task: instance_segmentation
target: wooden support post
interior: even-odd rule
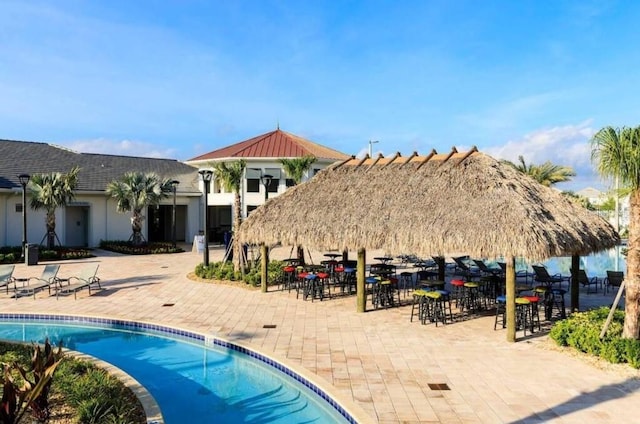
[[[571,312],[579,312],[579,289],[578,272],[580,265],[580,257],[581,256],[577,255],[572,256],[571,265],[570,293]],[[597,285],[596,288],[597,291]]]
[[[516,293],[515,286],[516,288],[515,265],[515,258],[513,256],[506,258],[506,310],[507,332],[507,342],[516,342],[516,306],[515,301]]]
[[[357,312],[366,312],[366,300],[365,279],[366,257],[366,250],[363,248],[359,248],[357,251],[357,268],[356,272],[357,282],[356,286],[357,308]]]
[[[268,280],[268,264],[269,260],[268,255],[268,248],[265,243],[260,245],[261,253],[261,291],[265,293],[267,292]]]
[[[438,256],[434,258],[438,267],[438,280],[441,281],[445,281],[445,270],[446,264],[444,256]]]

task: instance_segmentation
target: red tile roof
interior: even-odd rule
[[[310,155],[317,158],[341,160],[347,159],[351,156],[318,144],[284,131],[277,129],[277,130],[261,135],[252,138],[190,159],[189,161],[218,159],[223,158],[280,158],[301,157],[306,155]]]

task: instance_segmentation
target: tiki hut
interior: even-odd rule
[[[268,245],[278,243],[322,249],[358,250],[363,252],[367,249],[382,249],[391,254],[413,253],[422,256],[440,256],[452,252],[463,252],[474,257],[507,259],[507,297],[513,299],[515,288],[514,264],[516,256],[538,262],[556,256],[572,256],[577,257],[613,247],[619,242],[619,237],[611,225],[602,218],[553,189],[543,186],[511,166],[476,150],[460,153],[454,148],[449,154],[420,155],[351,159],[337,163],[320,172],[310,181],[294,187],[255,210],[241,225],[239,238],[242,242]],[[364,289],[364,282],[358,281],[358,309],[363,311]],[[508,315],[515,315],[515,305],[508,304]],[[364,281],[364,263],[360,275]]]

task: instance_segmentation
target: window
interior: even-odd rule
[[[294,180],[289,178],[287,178],[286,181],[286,186],[287,188],[292,187],[296,185]]]
[[[264,175],[271,175],[272,177],[271,181],[266,190],[270,193],[277,193],[279,185],[282,172],[280,168],[264,168]]]
[[[256,193],[260,192],[260,184],[261,169],[249,168],[246,171],[246,191],[249,193]]]
[[[248,205],[247,208],[247,216],[253,211],[256,209],[257,209],[258,206],[252,205]]]
[[[22,203],[17,203],[15,206],[15,212],[18,213],[22,213],[23,209],[23,207]]]

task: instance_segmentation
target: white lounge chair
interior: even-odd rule
[[[55,265],[45,265],[42,273],[40,277],[32,277],[25,281],[21,287],[16,286],[14,289],[15,297],[16,299],[22,295],[33,295],[35,300],[36,293],[45,289],[48,289],[50,295],[51,293],[51,288],[56,286],[58,282],[57,275],[60,265]]]
[[[15,282],[15,278],[14,280],[13,273],[16,265],[0,265],[0,287],[5,287],[8,294],[9,290],[9,285]]]
[[[93,265],[85,268],[76,276],[72,276],[67,279],[67,284],[60,283],[56,291],[56,298],[58,298],[60,294],[69,293],[74,293],[74,299],[77,299],[77,292],[83,289],[87,288],[91,296],[91,286],[96,283],[101,290],[100,280],[97,276],[97,272],[99,265]]]

